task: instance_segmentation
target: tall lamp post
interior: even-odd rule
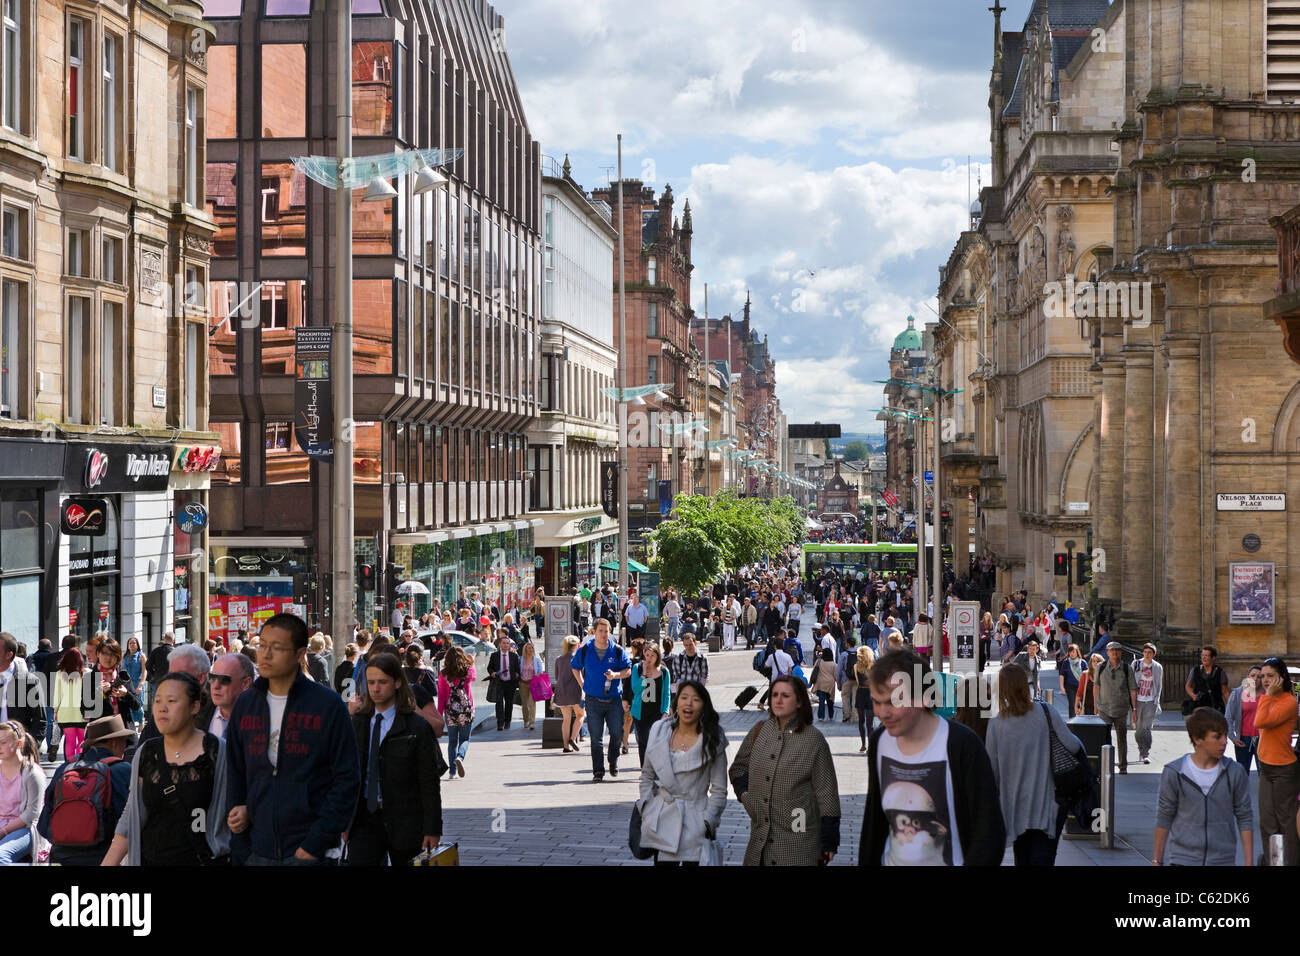
[[[336,1],[336,155],[293,157],[294,166],[317,183],[335,191],[335,301],[331,363],[335,395],[332,471],[331,520],[331,598],[330,629],[346,643],[355,623],[354,546],[353,402],[352,289],[352,191],[364,187],[363,201],[386,201],[398,195],[388,179],[415,173],[414,193],[421,194],[446,184],[446,178],[433,167],[458,159],[464,153],[461,148],[409,150],[352,158],[352,118],[351,3]]]

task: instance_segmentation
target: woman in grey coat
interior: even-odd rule
[[[1083,745],[1068,729],[1059,714],[1049,705],[1033,703],[1027,670],[1018,664],[1008,662],[998,673],[999,713],[989,721],[985,742],[998,788],[1008,841],[1012,842],[1015,866],[1054,866],[1059,834],[1058,814],[1052,773],[1049,727],[1067,748],[1082,753]]]
[[[802,866],[825,865],[833,859],[840,843],[840,805],[836,775],[828,743],[813,725],[813,711],[804,682],[785,674],[772,681],[770,718],[756,725],[744,740],[730,770],[731,781],[750,818],[751,832],[744,860],[745,866],[768,865]]]
[[[656,865],[698,865],[709,841],[715,840],[726,802],[727,780],[726,738],[707,690],[699,682],[688,680],[680,684],[676,714],[651,724],[640,781],[641,847],[658,851]]]

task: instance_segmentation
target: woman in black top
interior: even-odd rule
[[[104,862],[104,866],[129,865],[160,866],[190,866],[228,863],[229,832],[227,827],[224,741],[196,727],[195,720],[201,706],[201,689],[197,680],[185,672],[168,672],[157,686],[152,706],[155,725],[163,736],[141,743],[132,762],[131,791]]]

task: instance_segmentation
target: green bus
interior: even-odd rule
[[[843,574],[847,571],[904,572],[916,572],[917,544],[828,542],[824,543],[806,543],[802,546],[800,566],[801,575],[816,574],[828,568]],[[952,565],[951,545],[942,545],[941,552],[944,563]],[[927,571],[932,566],[933,546],[926,546]]]

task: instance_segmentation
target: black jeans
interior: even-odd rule
[[[1021,833],[1013,843],[1014,866],[1054,866],[1059,837],[1053,837],[1041,829],[1032,829]]]
[[[643,767],[647,743],[653,726],[661,717],[656,704],[649,703],[641,702],[642,716],[634,719],[639,757],[639,765]]]
[[[509,726],[512,718],[517,690],[517,679],[512,678],[508,680],[499,680],[499,695],[496,704],[496,715],[499,730]]]
[[[661,867],[700,867],[699,861],[667,861],[661,860],[656,856],[654,865]]]

